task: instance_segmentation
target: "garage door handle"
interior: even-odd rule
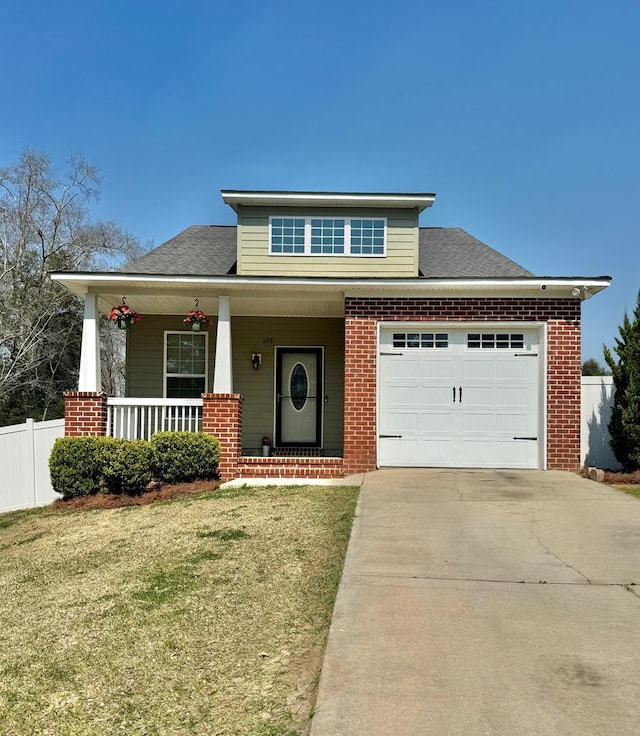
[[[457,402],[456,401],[456,390],[455,385],[452,390],[453,392],[453,403]]]
[[[381,434],[380,433],[379,438],[401,438],[404,436],[400,435]]]
[[[462,403],[462,387],[459,387],[459,403]]]
[[[517,437],[513,437],[513,440],[524,440],[537,441],[538,438],[536,437],[519,437],[515,436]]]

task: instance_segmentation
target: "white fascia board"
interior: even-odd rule
[[[425,295],[444,292],[463,293],[491,292],[498,293],[528,292],[541,296],[556,296],[578,297],[571,292],[575,289],[581,289],[582,299],[609,287],[610,281],[608,277],[588,277],[513,279],[346,279],[295,277],[184,276],[83,272],[53,272],[50,277],[78,295],[109,289],[133,288],[144,291],[160,286],[168,291],[196,286],[210,290],[231,294],[237,291],[284,290],[324,292],[343,292],[348,296],[362,296],[393,293],[420,293]]]
[[[273,192],[227,191],[223,190],[221,194],[224,202],[234,209],[240,205],[257,205],[306,207],[315,205],[326,207],[352,206],[408,207],[416,207],[420,211],[432,206],[436,195],[432,193],[347,193],[319,192]]]

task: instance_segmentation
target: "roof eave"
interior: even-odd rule
[[[432,193],[377,193],[355,192],[323,192],[289,191],[231,190],[222,190],[221,194],[224,202],[230,206],[237,212],[239,206],[307,207],[315,206],[326,207],[371,207],[394,208],[415,208],[420,212],[427,208],[432,206],[436,195]]]
[[[221,294],[231,294],[249,290],[253,292],[264,291],[294,290],[300,292],[341,292],[346,295],[365,296],[381,293],[389,295],[419,295],[426,297],[435,294],[466,295],[491,293],[518,296],[554,297],[586,299],[610,286],[611,276],[589,277],[547,277],[487,279],[477,278],[452,279],[436,278],[394,279],[378,279],[324,278],[212,276],[116,273],[104,272],[52,272],[50,277],[78,296],[107,290],[147,292],[151,290],[172,292],[177,289],[197,289],[201,291],[215,291]]]

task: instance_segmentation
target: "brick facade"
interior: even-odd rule
[[[105,436],[107,427],[107,394],[102,392],[91,392],[65,391],[63,395],[65,408],[65,436]]]
[[[364,298],[346,297],[345,302],[345,354],[344,467],[347,474],[373,470],[376,466],[376,415],[377,323],[381,321],[439,321],[443,322],[498,321],[547,322],[547,464],[550,469],[576,470],[580,464],[580,373],[580,301],[575,299],[535,298]]]
[[[241,440],[242,430],[243,397],[238,394],[202,394],[203,403],[202,428],[203,433],[214,434],[220,442],[220,461],[219,470],[220,478],[224,481],[238,477],[238,465],[242,452],[242,444]]]

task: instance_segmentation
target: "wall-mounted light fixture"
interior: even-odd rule
[[[260,368],[261,364],[261,357],[262,357],[260,353],[252,353],[251,362],[254,371],[256,371]]]

